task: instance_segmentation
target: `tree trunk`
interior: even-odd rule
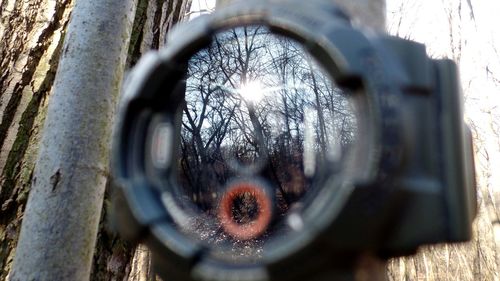
[[[35,166],[31,188],[25,211],[10,277],[14,280],[89,280],[107,177],[110,150],[109,145],[114,111],[125,67],[128,45],[131,33],[136,4],[134,0],[77,0],[69,22],[56,74],[40,144],[39,154]]]
[[[23,213],[33,176],[34,164],[37,156],[39,140],[41,135],[47,106],[53,84],[68,20],[74,4],[72,0],[57,1],[51,0],[22,1],[8,0],[0,0],[0,70],[0,171],[1,175],[0,196],[0,280],[6,280],[10,272],[15,253]],[[128,63],[133,64],[143,52],[150,48],[157,48],[162,45],[166,32],[173,24],[182,19],[189,7],[190,0],[139,0],[129,51]],[[130,272],[133,268],[132,261],[135,252],[134,247],[120,240],[115,234],[105,231],[107,212],[102,212],[100,230],[94,257],[92,274],[90,280],[127,280]]]
[[[45,117],[47,98],[51,90],[65,31],[72,5],[71,0],[53,2],[48,0],[30,1],[11,1],[0,1],[1,24],[0,29],[0,68],[2,72],[0,78],[0,113],[1,117],[0,130],[0,166],[1,176],[0,199],[0,280],[6,280],[12,264],[20,228],[23,213],[31,183],[34,165],[38,149],[38,142]]]

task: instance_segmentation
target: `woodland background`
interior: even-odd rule
[[[494,14],[500,10],[500,5],[492,0],[479,1],[467,0],[387,0],[387,29],[392,34],[426,43],[431,57],[449,57],[455,60],[460,67],[465,98],[466,120],[472,129],[474,139],[478,188],[479,214],[474,226],[474,240],[465,244],[442,245],[422,248],[416,256],[391,260],[388,267],[388,280],[499,280],[500,254],[500,214],[497,207],[500,202],[500,103],[500,37],[494,29],[500,25],[500,18]],[[9,0],[0,0],[0,185],[0,280],[6,280],[11,268],[23,213],[30,185],[43,123],[68,20],[74,4],[73,0],[35,0],[31,1]],[[162,47],[166,32],[176,23],[201,13],[210,12],[204,5],[205,0],[139,0],[129,51],[128,65],[132,66],[145,51]],[[150,271],[150,255],[144,247],[129,245],[107,230],[107,213],[103,212],[94,261],[91,280],[155,280],[154,274]]]

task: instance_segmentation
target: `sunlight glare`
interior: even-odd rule
[[[251,81],[247,83],[242,85],[238,92],[240,93],[240,94],[243,98],[244,99],[249,102],[256,103],[260,102],[263,98],[264,94],[263,90],[259,81]]]

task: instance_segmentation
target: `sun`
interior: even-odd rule
[[[242,85],[240,89],[238,91],[242,97],[244,99],[248,102],[255,103],[253,104],[260,102],[264,97],[264,93],[261,85],[259,81],[251,81],[247,83]]]

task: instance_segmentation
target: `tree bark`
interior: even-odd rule
[[[106,205],[108,201],[105,198],[105,211],[101,217],[100,230],[97,240],[96,251],[94,258],[92,271],[90,280],[127,280],[132,281],[155,280],[154,273],[149,269],[146,270],[150,264],[150,255],[147,248],[141,246],[137,247],[121,239],[116,233],[109,231],[109,223],[106,210]],[[127,67],[133,66],[143,54],[149,50],[158,48],[164,46],[165,42],[165,36],[175,23],[184,20],[186,15],[190,8],[191,0],[139,0],[136,11],[128,53],[127,63]]]
[[[24,215],[11,276],[11,280],[89,280],[107,176],[109,172],[109,147],[114,110],[125,66],[127,51],[135,10],[135,0],[78,0],[73,11],[66,35],[53,87],[53,94],[50,100],[38,157],[31,186],[31,190]]]
[[[72,0],[60,1],[39,0],[35,1],[10,1],[0,1],[0,67],[1,71],[0,78],[0,169],[1,175],[0,198],[0,280],[6,280],[12,264],[20,228],[23,213],[30,187],[38,146],[41,128],[45,118],[47,99],[51,90],[58,62],[66,27],[72,7]]]
[[[33,178],[33,172],[38,152],[38,147],[49,100],[68,22],[74,4],[72,0],[57,1],[51,0],[21,1],[9,0],[0,0],[0,70],[0,159],[0,280],[8,280],[11,270],[26,202]],[[189,7],[190,0],[139,0],[129,51],[128,65],[133,64],[141,54],[151,48],[162,46],[164,35],[173,24],[182,19]],[[93,260],[93,268],[90,280],[127,280],[134,268],[133,264],[141,263],[141,255],[136,254],[135,247],[123,241],[115,234],[105,230],[107,223],[107,213],[103,211],[101,217],[100,230]],[[98,207],[94,212],[100,212]]]

